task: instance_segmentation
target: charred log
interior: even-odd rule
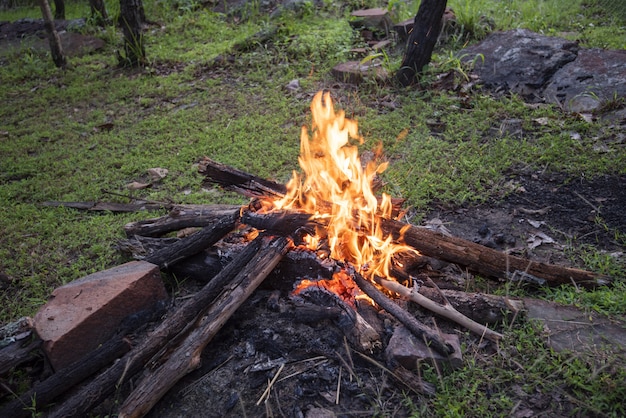
[[[182,260],[198,253],[210,246],[214,244],[235,227],[237,218],[230,213],[217,222],[210,226],[204,228],[198,232],[158,251],[145,258],[145,260],[166,269],[170,266]]]
[[[173,208],[167,216],[128,223],[124,227],[127,236],[130,237],[137,235],[149,237],[156,237],[164,235],[170,232],[192,227],[205,227],[211,225],[223,217],[236,216],[242,208],[236,205],[208,205],[192,207],[178,206]]]
[[[199,173],[205,176],[205,182],[208,183],[218,184],[227,190],[234,191],[248,197],[265,197],[269,196],[280,197],[284,196],[287,190],[283,184],[264,179],[214,161],[205,156],[200,162],[199,167]]]
[[[45,380],[37,384],[32,388],[4,406],[0,411],[0,416],[13,417],[26,417],[31,416],[33,412],[30,408],[34,398],[37,402],[37,408],[41,411],[62,395],[90,376],[108,365],[131,349],[131,342],[128,335],[136,332],[146,324],[156,320],[165,312],[165,306],[159,304],[153,309],[140,312],[132,315],[124,320],[117,333],[106,343],[98,348],[88,356],[84,357],[66,368],[55,373]]]
[[[610,283],[611,279],[607,276],[583,270],[559,266],[530,260],[510,255],[457,237],[449,236],[430,230],[409,225],[394,220],[382,219],[382,226],[385,232],[393,235],[394,239],[400,239],[423,254],[460,265],[489,277],[503,279],[514,279],[528,274],[536,279],[537,284],[557,285],[566,284],[574,284],[586,287],[594,287]]]

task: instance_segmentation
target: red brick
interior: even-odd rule
[[[54,290],[50,300],[39,310],[34,319],[36,332],[43,341],[43,347],[53,367],[57,370],[64,368],[92,351],[112,336],[124,318],[139,311],[152,308],[156,302],[168,297],[161,278],[158,266],[144,261],[134,261],[113,268],[86,276]]]

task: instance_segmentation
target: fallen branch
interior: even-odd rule
[[[206,248],[211,246],[217,242],[235,227],[238,216],[238,212],[224,216],[218,221],[198,232],[159,250],[150,255],[145,258],[146,261],[159,265],[160,268],[165,269],[182,260],[198,253]]]
[[[185,375],[199,367],[202,351],[215,335],[238,308],[252,293],[275,267],[291,245],[289,238],[281,237],[261,249],[257,255],[247,264],[222,292],[218,300],[213,303],[205,317],[201,319],[199,326],[189,334],[185,340],[168,359],[168,360],[155,371],[146,375],[123,404],[118,415],[121,418],[134,418],[141,417],[148,413],[161,397],[165,395],[169,389]]]

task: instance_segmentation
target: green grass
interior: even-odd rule
[[[624,26],[602,9],[582,1],[458,1],[449,1],[464,27],[455,39],[437,50],[421,89],[404,89],[368,82],[356,88],[337,88],[327,71],[339,61],[350,58],[357,35],[346,22],[346,3],[328,1],[320,13],[289,14],[273,20],[251,9],[239,20],[199,8],[192,2],[179,2],[174,13],[170,2],[145,2],[148,18],[159,23],[146,31],[147,68],[142,71],[119,70],[114,52],[122,43],[116,28],[86,28],[109,42],[102,52],[70,59],[69,70],[56,70],[46,49],[22,48],[0,54],[0,270],[15,281],[0,293],[0,324],[35,312],[56,286],[125,261],[113,248],[127,222],[147,218],[153,214],[99,214],[42,206],[42,201],[126,200],[102,189],[139,198],[184,203],[219,203],[245,200],[215,189],[203,190],[195,163],[204,156],[283,183],[297,166],[300,126],[308,123],[311,94],[323,88],[332,89],[337,105],[358,121],[365,140],[363,152],[381,143],[391,164],[383,176],[387,191],[422,212],[433,202],[452,206],[477,203],[504,196],[509,190],[507,174],[519,169],[556,171],[573,179],[608,174],[626,174],[626,154],[619,143],[607,141],[617,129],[601,122],[587,122],[552,106],[528,107],[518,97],[496,98],[471,91],[468,95],[428,88],[439,73],[454,69],[461,81],[465,71],[453,54],[464,44],[486,35],[491,25],[498,29],[524,27],[551,35],[566,32],[587,47],[626,48]],[[601,368],[588,359],[563,357],[547,350],[538,331],[530,324],[511,328],[499,354],[467,356],[463,369],[439,375],[435,369],[425,372],[428,381],[438,382],[438,397],[414,409],[430,416],[505,416],[514,409],[520,393],[561,392],[575,399],[582,415],[599,411],[619,416],[623,394],[623,369]],[[542,290],[542,297],[621,318],[626,312],[625,268],[611,255],[572,240],[568,255],[575,264],[619,279],[613,288],[586,292],[569,287]],[[130,192],[127,183],[146,180],[148,168],[167,167],[170,175],[149,189]],[[37,7],[0,12],[0,20],[40,16]],[[68,3],[68,18],[88,16],[87,3]],[[502,125],[506,120],[522,120],[523,136],[510,135]],[[408,17],[418,9],[416,3],[390,5]],[[296,77],[302,86],[300,93],[289,93],[283,86]],[[274,33],[267,42],[259,42],[252,36],[264,30]],[[393,70],[401,58],[393,54],[386,63]],[[526,289],[517,288],[500,291],[526,296]],[[398,103],[394,111],[376,104],[383,102]],[[616,241],[624,243],[623,231],[614,231]],[[116,14],[116,2],[107,2],[112,15]],[[597,152],[599,143],[609,148]]]

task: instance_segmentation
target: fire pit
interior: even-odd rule
[[[386,350],[386,365],[376,363],[414,392],[431,395],[434,388],[409,370],[421,362],[460,364],[462,353],[458,335],[441,331],[433,317],[428,325],[417,319],[408,300],[471,331],[477,339],[497,343],[503,336],[485,325],[502,321],[507,312],[516,315],[520,308],[513,299],[441,289],[445,284],[428,264],[435,257],[488,277],[545,284],[574,283],[581,286],[596,286],[608,282],[608,278],[581,270],[533,262],[425,228],[420,228],[402,222],[401,200],[374,193],[380,185],[378,177],[387,167],[379,147],[371,160],[362,163],[355,142],[363,144],[356,121],[346,118],[344,111],[335,111],[330,95],[319,92],[312,101],[312,131],[302,128],[300,161],[302,175],[295,173],[286,185],[275,183],[204,158],[199,169],[208,181],[252,198],[248,206],[175,206],[168,216],[130,224],[125,227],[129,240],[124,244],[137,258],[189,277],[212,276],[205,286],[178,307],[140,341],[128,353],[58,406],[49,416],[81,415],[103,401],[117,386],[144,369],[146,373],[120,407],[119,417],[143,416],[183,377],[200,366],[202,352],[225,324],[264,281],[271,292],[266,303],[269,310],[284,313],[288,311],[295,321],[332,321],[342,332],[351,349],[373,362],[371,355]],[[265,403],[288,361],[270,362],[264,370],[276,370],[256,404]],[[422,352],[418,361],[388,348],[395,337],[396,341],[409,341]],[[191,227],[203,229],[181,239],[160,238],[165,233]],[[339,355],[341,365],[335,395],[338,403],[343,371],[353,370],[352,361]],[[79,374],[74,369],[55,374],[47,385],[54,388],[64,378]],[[36,398],[50,403],[59,393],[47,396],[40,391]],[[19,402],[4,409],[21,410]],[[26,400],[36,392],[32,391],[21,396]],[[405,335],[396,334],[393,329],[404,329]]]

